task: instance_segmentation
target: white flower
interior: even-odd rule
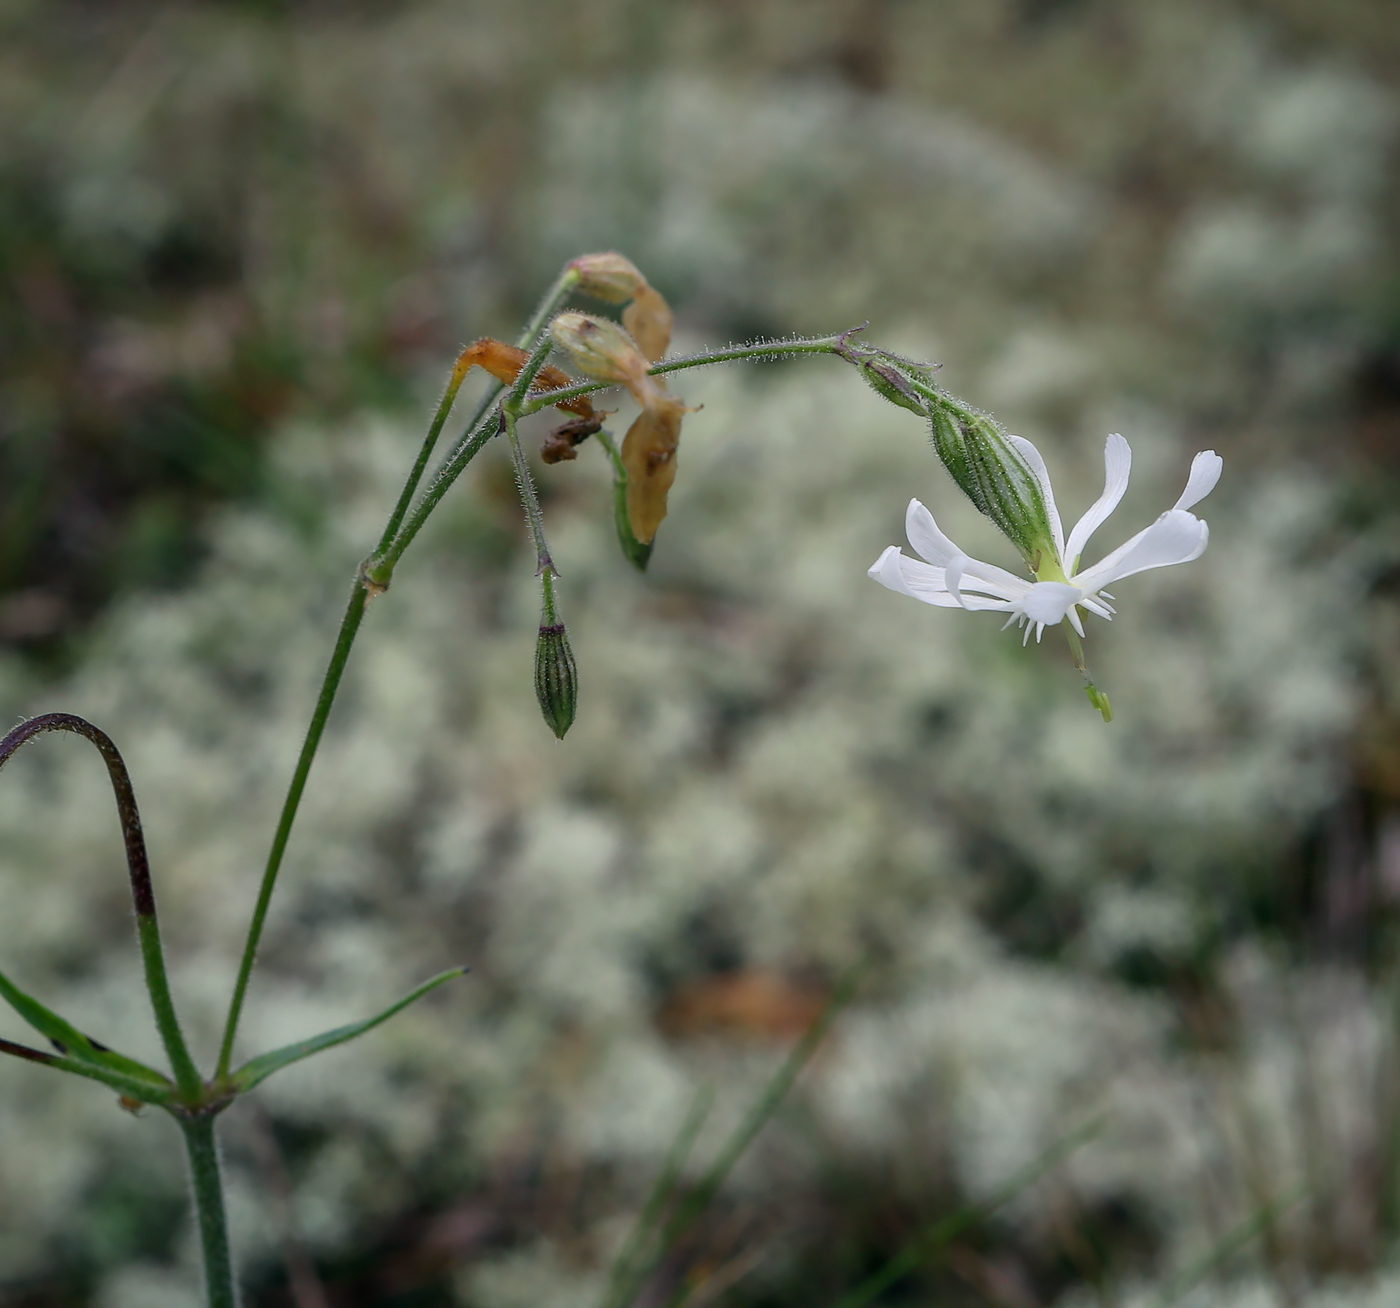
[[[888,547],[869,571],[871,577],[889,589],[933,605],[1008,613],[1007,627],[1014,622],[1025,628],[1024,644],[1033,628],[1039,641],[1045,627],[1067,618],[1078,635],[1084,635],[1078,608],[1110,620],[1114,611],[1104,587],[1141,571],[1191,561],[1203,554],[1208,540],[1208,524],[1187,511],[1215,488],[1223,462],[1212,450],[1196,454],[1185,491],[1170,510],[1090,568],[1078,571],[1080,557],[1091,536],[1118,505],[1127,487],[1131,461],[1130,447],[1122,435],[1112,434],[1105,444],[1105,489],[1065,539],[1043,458],[1030,442],[1018,437],[1010,437],[1041,483],[1057,557],[1042,559],[1031,582],[998,567],[971,558],[942,533],[929,511],[916,499],[909,503],[905,528],[911,546],[926,562],[905,556],[897,546]]]

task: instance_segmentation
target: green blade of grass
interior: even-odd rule
[[[774,1075],[692,1191],[680,1202],[647,1256],[638,1259],[634,1273],[613,1302],[613,1308],[626,1308],[663,1260],[702,1215],[729,1174],[788,1093],[800,1072],[820,1045],[839,1012],[851,1001],[864,970],[859,967],[851,969],[841,980],[823,1008]]]
[[[713,1103],[713,1086],[704,1086],[697,1092],[677,1134],[670,1147],[657,1180],[651,1191],[634,1228],[616,1259],[610,1272],[608,1286],[599,1308],[618,1308],[627,1301],[625,1291],[632,1283],[636,1264],[645,1243],[675,1191],[681,1172]]]
[[[864,1308],[898,1280],[932,1258],[961,1233],[1011,1200],[1102,1129],[1105,1120],[1095,1119],[1056,1142],[1012,1176],[983,1200],[966,1206],[927,1226],[884,1266],[839,1300],[834,1308]]]
[[[1252,1214],[1230,1231],[1211,1249],[1171,1280],[1155,1303],[1153,1308],[1168,1308],[1178,1302],[1215,1269],[1254,1240],[1271,1225],[1274,1220],[1303,1197],[1307,1187],[1300,1185],[1284,1195],[1260,1205]]]

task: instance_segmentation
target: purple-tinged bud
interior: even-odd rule
[[[564,624],[558,621],[540,625],[535,664],[535,684],[538,701],[543,717],[558,739],[562,740],[574,721],[577,704],[577,669]]]

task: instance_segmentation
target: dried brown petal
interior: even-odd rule
[[[623,322],[644,357],[652,364],[661,359],[669,348],[673,326],[673,314],[665,299],[651,285],[643,284],[637,291],[632,302],[623,313]]]
[[[573,461],[576,457],[576,446],[583,440],[602,429],[602,416],[596,414],[588,418],[576,418],[562,424],[551,431],[542,446],[540,453],[543,463],[554,464],[563,461]]]
[[[513,384],[530,356],[527,351],[492,338],[481,338],[465,349],[459,357],[456,368],[463,372],[474,366],[480,366],[498,380],[507,385]],[[539,370],[531,387],[532,392],[544,392],[571,387],[575,382],[563,370],[547,364]],[[591,418],[595,415],[589,396],[579,396],[563,402],[556,407],[578,414],[582,418]]]
[[[676,474],[676,457],[682,417],[688,411],[682,400],[659,389],[630,427],[622,445],[621,458],[627,472],[627,511],[633,533],[639,542],[649,545],[667,512],[667,496]]]

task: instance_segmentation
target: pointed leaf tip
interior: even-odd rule
[[[230,1076],[230,1087],[234,1094],[244,1094],[278,1070],[322,1051],[354,1039],[386,1021],[444,983],[467,973],[470,968],[457,966],[436,975],[399,1000],[371,1018],[332,1029],[324,1033],[254,1058]]]

